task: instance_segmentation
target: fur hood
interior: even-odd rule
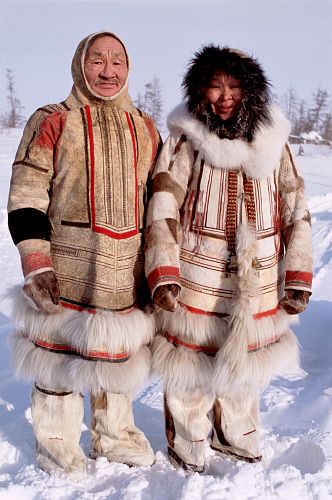
[[[102,104],[107,106],[120,107],[130,111],[133,107],[132,102],[128,94],[128,83],[130,67],[130,60],[125,46],[121,39],[118,36],[111,32],[103,30],[92,34],[83,39],[79,44],[76,50],[72,61],[71,70],[74,84],[70,95],[81,104],[91,104],[98,105]],[[116,39],[123,47],[126,56],[128,68],[128,74],[124,85],[115,95],[108,97],[100,96],[93,91],[87,81],[84,72],[84,61],[87,50],[93,41],[100,36],[110,36]]]
[[[168,117],[168,126],[172,134],[185,134],[188,139],[192,141],[194,149],[198,151],[206,162],[218,168],[231,169],[243,169],[246,174],[252,178],[257,179],[268,177],[277,168],[283,148],[290,132],[290,124],[278,107],[274,105],[269,107],[269,113],[272,121],[268,124],[261,124],[256,132],[254,140],[250,142],[242,138],[230,140],[220,138],[189,112],[187,103],[183,103],[174,109]]]
[[[197,52],[191,61],[187,72],[184,78],[182,85],[187,102],[188,109],[193,115],[221,138],[233,139],[242,137],[251,142],[254,138],[256,132],[260,125],[270,122],[269,108],[270,96],[269,83],[258,61],[238,50],[225,47],[221,48],[213,45],[207,45]],[[236,117],[226,121],[222,120],[219,116],[213,113],[210,103],[205,98],[204,91],[217,71],[221,71],[239,80],[241,85],[243,96],[240,108]]]

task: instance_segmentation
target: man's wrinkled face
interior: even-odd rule
[[[125,83],[128,73],[127,61],[125,51],[121,43],[117,40],[109,35],[105,35],[97,38],[92,44],[87,51],[84,62],[84,71],[86,79],[91,89],[97,94],[103,97],[111,97],[119,92]]]

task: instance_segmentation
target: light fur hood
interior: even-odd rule
[[[243,139],[221,139],[215,134],[210,132],[207,127],[187,111],[186,104],[182,103],[173,110],[168,117],[168,126],[171,133],[178,134],[185,134],[188,139],[192,141],[194,148],[199,151],[203,159],[213,167],[228,169],[243,169],[248,176],[255,179],[261,179],[270,176],[278,166],[282,151],[290,132],[290,123],[276,105],[270,107],[271,125],[261,125],[256,133],[254,140],[250,143]]]
[[[128,81],[130,69],[130,60],[125,46],[122,40],[115,34],[112,32],[103,30],[92,34],[83,39],[79,44],[76,50],[72,61],[71,70],[74,84],[70,95],[81,104],[107,105],[113,107],[119,107],[130,111],[134,108],[128,93]],[[90,44],[100,36],[110,36],[118,41],[123,47],[126,56],[128,68],[128,72],[126,80],[123,86],[115,95],[108,97],[102,96],[94,92],[89,85],[84,72],[84,62],[86,53]]]

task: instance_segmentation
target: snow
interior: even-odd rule
[[[313,130],[309,132],[308,133],[304,132],[300,134],[300,137],[305,140],[310,140],[320,142],[318,141],[323,141],[323,139],[321,135],[317,132]]]
[[[7,230],[6,204],[12,163],[22,131],[14,130],[0,134],[0,296],[0,334],[2,338],[2,348],[0,352],[0,500],[52,499],[92,499],[155,500],[182,499],[187,500],[302,499],[324,500],[332,497],[332,306],[332,150],[326,146],[304,145],[304,155],[295,158],[306,183],[307,195],[312,216],[315,263],[315,274],[312,300],[295,330],[301,345],[302,371],[297,376],[273,380],[261,397],[262,442],[263,461],[255,465],[223,459],[207,448],[207,465],[205,474],[186,476],[182,470],[175,470],[166,459],[166,441],[164,435],[162,384],[156,379],[135,398],[134,408],[136,423],[148,436],[156,453],[156,463],[150,468],[129,468],[123,464],[109,463],[103,457],[89,462],[87,478],[78,483],[71,482],[62,475],[50,477],[35,466],[34,439],[31,424],[30,385],[16,380],[11,367],[7,339],[13,327],[9,318],[9,305],[5,298],[7,288],[22,281],[18,255]],[[82,430],[82,445],[87,455],[89,448],[89,397],[85,395],[85,418]],[[298,146],[292,145],[294,155],[298,153]]]

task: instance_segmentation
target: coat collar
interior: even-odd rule
[[[271,118],[271,124],[260,126],[256,133],[254,140],[250,143],[243,139],[221,139],[215,134],[209,131],[205,125],[195,118],[192,114],[187,111],[186,104],[184,103],[174,109],[170,114],[168,118],[168,126],[171,133],[178,134],[185,134],[188,139],[193,143],[194,149],[199,151],[203,159],[211,165],[218,168],[239,170],[241,167],[249,177],[256,179],[261,179],[270,176],[278,166],[283,148],[287,141],[290,130],[290,124],[281,111],[277,106],[272,105],[270,110]]]

